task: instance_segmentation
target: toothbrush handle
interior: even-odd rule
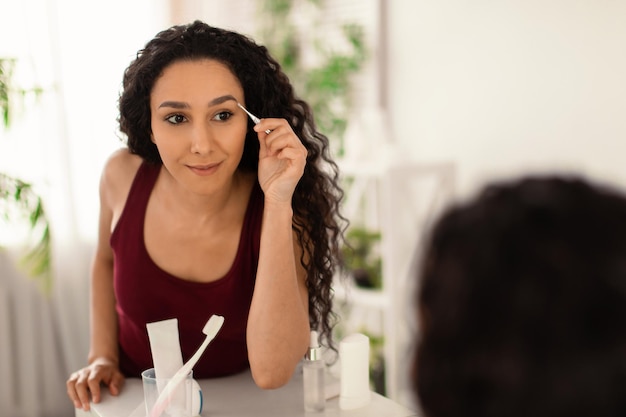
[[[187,376],[202,354],[210,342],[212,338],[206,337],[202,344],[194,354],[176,373],[170,380],[159,395],[150,413],[150,417],[160,417],[171,401],[174,391]]]

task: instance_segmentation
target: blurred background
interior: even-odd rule
[[[335,285],[337,311],[342,319],[337,328],[337,340],[355,330],[368,334],[372,343],[372,388],[406,405],[416,407],[405,378],[416,333],[412,298],[419,261],[420,241],[433,218],[451,201],[473,194],[484,182],[532,173],[556,172],[583,175],[619,188],[626,188],[626,76],[626,3],[618,0],[182,0],[20,0],[0,0],[0,319],[0,410],[9,417],[69,416],[74,411],[64,391],[68,373],[85,365],[89,335],[89,267],[97,230],[99,174],[107,155],[122,145],[116,125],[118,95],[124,69],[147,41],[163,28],[197,19],[246,34],[267,46],[284,65],[299,94],[314,105],[319,126],[329,135],[347,194],[343,210],[352,222],[347,234],[355,250],[344,255],[349,276]]]

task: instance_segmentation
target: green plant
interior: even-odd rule
[[[31,238],[27,245],[26,252],[20,260],[20,265],[25,272],[37,282],[44,293],[49,294],[52,286],[50,232],[49,222],[45,212],[41,197],[33,189],[32,184],[4,173],[0,173],[0,218],[8,224],[18,224],[25,221],[31,231]],[[15,88],[12,82],[12,74],[15,63],[15,59],[5,58],[0,58],[0,112],[2,116],[2,128],[6,130],[10,127],[14,104],[13,97],[19,97],[31,92],[41,94],[41,89],[37,88],[27,90]]]
[[[312,34],[307,34],[310,38],[302,39],[291,17],[295,0],[265,0],[260,7],[261,21],[265,24],[261,29],[260,38],[280,64],[294,85],[296,92],[310,104],[313,111],[318,129],[329,137],[335,140],[337,156],[344,156],[343,138],[347,125],[348,116],[352,105],[351,98],[352,85],[350,79],[359,72],[367,58],[363,27],[357,24],[347,24],[341,27],[347,48],[342,51],[334,50]],[[302,58],[304,47],[313,47],[317,55],[317,66],[306,66]],[[305,0],[316,7],[320,6],[320,0]]]
[[[354,226],[347,231],[346,238],[346,243],[342,248],[342,261],[344,270],[352,274],[356,284],[361,287],[379,289],[382,287],[382,262],[381,257],[376,249],[381,239],[381,233],[377,231],[373,231],[363,227]]]
[[[2,114],[2,120],[5,127],[9,125],[11,105],[9,98],[11,91],[10,84],[11,86],[11,79],[15,61],[14,59],[0,58],[0,110]]]

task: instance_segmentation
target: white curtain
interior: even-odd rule
[[[124,69],[147,40],[167,25],[168,1],[137,0],[132,2],[120,0],[89,2],[74,0],[0,0],[0,58],[17,58],[14,76],[17,87],[27,90],[40,86],[44,91],[37,97],[33,94],[17,95],[17,107],[9,129],[0,132],[0,172],[11,174],[32,183],[42,197],[51,225],[53,252],[53,288],[50,296],[44,296],[37,285],[18,267],[21,248],[15,225],[0,226],[0,336],[0,414],[9,417],[57,417],[74,415],[73,407],[66,395],[65,382],[70,372],[85,365],[89,340],[89,267],[95,243],[98,211],[98,184],[101,168],[109,154],[121,145],[116,131],[117,99]]]

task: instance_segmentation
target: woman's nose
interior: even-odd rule
[[[213,138],[212,137],[212,133],[209,127],[202,124],[195,127],[192,133],[191,144],[191,152],[197,154],[207,154],[211,151]]]

